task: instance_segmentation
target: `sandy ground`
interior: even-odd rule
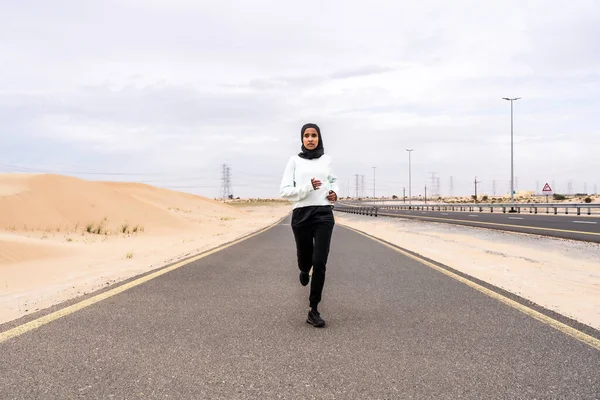
[[[540,305],[600,330],[600,245],[596,244],[521,234],[505,233],[484,229],[456,226],[386,217],[373,217],[341,213],[336,213],[336,222],[365,232],[441,263],[530,300]]]
[[[93,182],[57,175],[0,174],[0,324],[159,267],[228,242],[272,224],[291,211],[291,204],[267,202],[231,205],[188,194],[132,183]]]

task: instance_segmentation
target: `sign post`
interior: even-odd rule
[[[542,190],[542,192],[546,195],[547,201],[548,204],[548,196],[553,194],[553,191],[548,183],[546,183]]]

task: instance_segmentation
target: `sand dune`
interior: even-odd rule
[[[198,196],[137,183],[95,182],[67,176],[48,174],[0,174],[0,323],[4,322],[93,290],[230,241],[271,224],[291,211],[289,203],[238,207]]]
[[[63,256],[67,254],[70,250],[65,246],[57,246],[56,243],[44,243],[37,239],[20,237],[19,236],[0,233],[0,267],[4,264],[24,262],[34,260],[44,259]]]
[[[157,188],[147,185],[104,182],[92,182],[70,177],[55,175],[27,175],[18,179],[0,174],[0,184],[2,188],[0,200],[0,225],[11,231],[84,231],[90,225],[104,233],[117,233],[126,223],[131,230],[136,226],[143,227],[145,231],[157,231],[188,229],[193,221],[190,217],[191,211],[201,211],[204,216],[208,213],[224,212],[228,207],[201,197]],[[229,207],[228,213],[235,215],[239,212]]]

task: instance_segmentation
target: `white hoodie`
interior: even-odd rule
[[[289,158],[280,187],[280,195],[284,198],[294,202],[293,209],[309,206],[314,206],[333,205],[326,197],[331,189],[337,194],[339,190],[337,182],[337,178],[332,171],[332,158],[328,155],[322,155],[321,157],[313,159],[305,159],[296,155]],[[311,181],[312,177],[322,182],[322,184],[317,190],[313,189]]]

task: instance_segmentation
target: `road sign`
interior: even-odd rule
[[[548,183],[546,183],[542,190],[543,194],[547,195],[546,196],[546,202],[548,202],[549,201],[548,196],[553,195],[553,191]]]

